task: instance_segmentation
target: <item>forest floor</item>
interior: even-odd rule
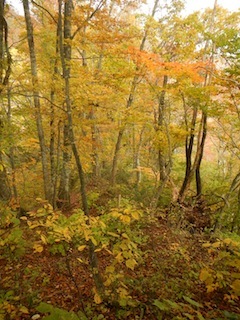
[[[76,250],[70,250],[66,257],[59,254],[53,254],[46,248],[41,252],[35,252],[29,247],[19,259],[11,259],[1,256],[0,263],[1,280],[1,291],[0,302],[4,308],[4,312],[0,310],[0,319],[44,319],[43,315],[35,308],[41,302],[45,302],[62,309],[75,312],[80,310],[86,315],[86,319],[143,319],[147,320],[156,319],[240,319],[240,304],[239,297],[229,294],[232,284],[228,284],[229,270],[218,268],[210,281],[211,286],[215,284],[215,289],[207,291],[205,283],[200,280],[200,273],[207,266],[213,266],[217,253],[213,250],[220,251],[218,244],[211,250],[202,244],[207,243],[217,243],[210,236],[200,232],[192,234],[190,232],[173,228],[163,218],[149,220],[141,226],[140,232],[146,239],[141,245],[142,256],[134,270],[128,269],[124,270],[124,275],[131,298],[135,303],[131,306],[122,307],[105,303],[95,304],[93,297],[93,278],[87,266],[83,263],[79,263],[78,258],[85,254]],[[104,270],[109,262],[109,257],[100,251],[98,255],[100,270]],[[31,243],[34,230],[27,230],[22,222],[25,240]],[[69,319],[65,317],[49,317],[48,319]],[[203,274],[203,280],[207,277]]]

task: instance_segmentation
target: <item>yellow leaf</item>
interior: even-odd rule
[[[234,294],[238,295],[239,297],[240,295],[240,279],[239,281],[238,279],[234,281],[231,286],[234,292]]]
[[[94,296],[94,301],[96,304],[100,304],[102,301],[102,300],[99,294],[96,292]]]
[[[25,314],[29,314],[29,313],[28,309],[24,306],[22,306],[19,308],[19,312],[20,311]]]
[[[124,211],[124,213],[129,215],[131,213],[131,209],[130,208],[126,208]]]
[[[106,273],[114,273],[115,271],[115,270],[114,266],[110,265],[112,266],[107,266],[106,269]]]
[[[128,296],[128,291],[124,288],[121,287],[121,289],[120,287],[118,291],[121,298],[127,298]]]
[[[106,225],[103,221],[99,221],[100,224],[102,228],[106,228]]]
[[[98,244],[97,240],[93,237],[91,236],[90,238],[92,242],[96,247]]]
[[[111,214],[114,218],[119,218],[121,215],[122,214],[116,211],[112,211]]]
[[[139,220],[139,213],[136,211],[132,211],[134,212],[131,212],[132,217],[136,220]]]
[[[211,243],[209,242],[205,242],[207,243],[203,243],[202,246],[203,247],[207,248],[211,246]]]
[[[33,247],[35,253],[41,253],[43,250],[44,249],[42,245],[38,244],[34,244]]]
[[[130,259],[126,260],[126,265],[129,269],[134,270],[134,268],[137,263],[135,259]]]
[[[120,263],[123,261],[122,253],[121,252],[117,254],[115,258],[119,264]]]
[[[125,215],[121,215],[120,218],[121,221],[127,224],[129,224],[131,222],[131,218],[129,216]]]
[[[107,232],[107,234],[113,236],[113,237],[117,237],[118,239],[119,235],[113,232]]]
[[[63,232],[63,236],[64,236],[66,240],[71,240],[71,237],[69,233],[69,229],[68,228],[64,228],[66,229],[63,229],[62,234]]]
[[[216,248],[219,248],[221,246],[221,242],[219,241],[218,241],[214,243],[213,242],[212,247]]]
[[[212,285],[208,285],[207,288],[207,293],[210,293],[216,290],[216,286]]]
[[[36,197],[36,201],[40,202],[44,202],[44,200],[43,199],[38,197],[37,199]]]
[[[210,272],[209,274],[209,271],[206,269],[202,269],[200,273],[199,279],[204,282],[209,278],[213,277],[212,276]]]
[[[88,230],[84,230],[83,233],[84,231],[84,236],[86,241],[88,241],[90,238],[90,233],[92,233]]]
[[[232,240],[229,238],[227,238],[223,240],[224,243],[228,245],[232,243]]]
[[[44,244],[47,244],[47,240],[45,236],[43,235],[41,235],[41,239]]]
[[[112,282],[111,278],[106,278],[108,279],[104,282],[104,286],[108,287],[109,286],[110,286]]]
[[[86,247],[86,245],[82,245],[78,247],[78,251],[83,251]]]

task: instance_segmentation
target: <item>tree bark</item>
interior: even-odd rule
[[[58,77],[59,71],[58,62],[59,64],[59,43],[61,35],[61,28],[62,18],[61,14],[62,8],[62,0],[58,2],[58,15],[57,26],[56,37],[55,52],[56,56],[54,60],[54,66],[52,80],[52,85],[50,95],[51,104],[50,109],[51,107],[50,124],[50,157],[51,179],[51,202],[54,208],[56,207],[57,185],[58,180],[59,160],[59,153],[60,131],[59,133],[60,126],[60,122],[57,126],[56,114],[54,105],[56,96],[56,90],[55,86],[57,77]],[[56,134],[57,130],[57,135]]]
[[[33,90],[33,99],[35,110],[35,116],[37,128],[39,142],[40,146],[42,167],[45,199],[51,201],[50,181],[48,164],[47,149],[45,139],[44,131],[42,121],[41,108],[39,96],[39,89],[37,65],[36,59],[34,39],[33,32],[33,26],[32,24],[28,0],[23,0],[23,5],[26,25],[27,33],[27,37],[30,57],[31,69],[32,82]]]
[[[136,142],[135,127],[134,125],[133,130],[133,170],[135,171],[136,177],[135,181],[136,187],[138,187],[141,181],[142,177],[140,166],[140,153],[142,145],[145,127],[142,128],[140,133],[139,135],[139,139],[138,143]]]
[[[65,0],[64,7],[64,44],[61,40],[60,46],[64,49],[59,51],[63,53],[63,56],[61,57],[65,89],[65,100],[67,115],[67,123],[68,127],[69,139],[71,145],[77,168],[79,178],[80,186],[80,190],[82,201],[83,210],[88,219],[88,223],[90,224],[90,216],[87,198],[86,186],[85,181],[85,176],[80,156],[76,144],[73,126],[73,122],[72,107],[70,89],[71,63],[71,22],[73,5],[72,0]],[[95,284],[98,291],[101,294],[103,291],[104,286],[99,272],[97,258],[95,251],[95,246],[90,239],[89,246],[89,259]]]
[[[160,176],[159,183],[157,187],[157,189],[154,195],[151,205],[155,210],[157,206],[163,190],[169,177],[171,170],[171,152],[172,154],[170,143],[170,138],[168,133],[167,131],[168,139],[168,152],[169,164],[167,164],[166,154],[164,154],[164,150],[161,150],[159,147],[158,154],[158,168]],[[164,75],[163,80],[162,89],[158,97],[158,110],[157,123],[155,129],[156,133],[161,131],[164,130],[164,125],[165,127],[166,132],[167,130],[165,121],[166,115],[166,87],[168,83],[168,76]]]
[[[16,180],[16,170],[14,154],[14,148],[15,150],[14,143],[14,139],[12,135],[12,133],[10,130],[9,134],[10,142],[9,157],[11,168],[11,181],[13,193],[16,203],[18,199],[18,194]],[[11,96],[11,92],[9,87],[8,86],[7,95],[7,111],[8,125],[10,129],[12,125],[12,115]]]
[[[5,0],[0,0],[0,83],[1,81],[0,91],[1,95],[8,84],[11,71],[11,56],[9,52],[8,43],[8,28],[7,23],[4,16]],[[10,189],[6,167],[5,169],[2,153],[5,150],[0,150],[0,200],[6,201],[11,198],[11,187]],[[0,137],[4,124],[4,119],[0,119]],[[6,63],[6,68],[5,66]]]
[[[182,97],[185,116],[185,121],[186,131],[189,132],[185,140],[185,153],[186,159],[185,176],[181,187],[179,193],[178,200],[179,202],[183,202],[185,198],[187,190],[188,190],[191,182],[194,175],[194,168],[192,168],[192,156],[195,137],[196,123],[198,111],[198,108],[195,106],[193,109],[192,118],[190,126],[190,129],[189,127],[187,119],[187,108],[185,98],[183,93],[182,92]]]

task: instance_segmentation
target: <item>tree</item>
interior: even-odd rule
[[[8,87],[9,80],[11,72],[11,61],[12,63],[11,57],[8,46],[8,26],[4,16],[5,4],[5,0],[1,0],[0,3],[0,82],[1,80],[0,89],[0,93],[3,100],[3,95]],[[6,167],[4,166],[3,155],[4,150],[0,146],[0,164],[1,168],[0,169],[0,200],[9,200],[11,196],[11,190],[8,179],[7,174]],[[1,137],[4,126],[5,118],[4,110],[1,110],[0,119],[0,139]]]
[[[201,117],[199,125],[197,137],[196,150],[194,160],[192,164],[193,147],[195,138],[197,118],[199,111],[199,107],[195,104],[192,117],[191,126],[186,128],[190,134],[186,138],[185,150],[186,156],[186,166],[185,177],[179,193],[178,201],[183,202],[190,185],[192,179],[195,173],[196,181],[196,194],[197,198],[200,198],[202,193],[202,185],[200,173],[200,169],[204,151],[204,147],[206,139],[207,133],[207,114],[208,100],[206,100],[206,104],[200,109]],[[210,85],[211,83],[213,68],[215,48],[214,41],[211,46],[210,55],[210,63],[205,72],[205,77],[203,85],[204,88]],[[217,0],[215,0],[210,22],[209,31],[211,34],[214,29],[214,22],[216,14],[217,6]],[[209,48],[210,40],[207,40],[203,51],[203,60],[205,60],[207,52]],[[185,98],[183,95],[183,103],[186,115],[186,105]]]
[[[120,129],[118,134],[117,141],[115,147],[112,165],[111,179],[111,183],[114,187],[116,181],[116,177],[120,151],[123,137],[126,127],[124,124]],[[135,93],[139,79],[138,71],[138,66],[136,66],[135,74],[132,81],[128,98],[127,97],[126,110],[128,110],[132,106],[135,94]],[[140,46],[140,51],[143,51],[145,46],[146,41],[148,36],[149,28],[147,25],[144,31]],[[155,16],[157,9],[159,1],[160,0],[155,0],[151,16],[152,18]]]
[[[71,82],[70,84],[71,68],[72,48],[71,44],[72,38],[72,17],[73,5],[72,0],[66,0],[64,4],[64,18],[63,33],[63,37],[60,37],[60,51],[62,64],[64,84],[65,101],[67,117],[67,126],[69,143],[72,149],[76,164],[79,178],[80,186],[80,194],[81,192],[83,210],[85,214],[88,219],[88,223],[90,223],[90,216],[87,198],[86,186],[85,181],[85,176],[80,156],[77,148],[74,131],[74,126],[72,112],[71,94],[70,90]],[[99,273],[96,254],[95,251],[95,247],[91,239],[89,242],[89,254],[90,266],[91,266],[96,287],[99,293],[101,294],[103,289],[103,285],[101,277]]]
[[[29,51],[31,67],[32,90],[33,96],[33,100],[35,111],[35,117],[37,128],[40,147],[41,152],[41,156],[43,175],[44,190],[45,198],[51,201],[50,182],[48,163],[47,149],[46,144],[44,131],[42,121],[42,117],[39,93],[39,86],[37,64],[35,50],[34,38],[33,33],[33,26],[32,24],[28,0],[23,0],[23,4],[25,17],[26,26]]]

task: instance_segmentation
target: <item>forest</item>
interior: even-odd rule
[[[240,319],[240,127],[240,10],[233,12],[221,7],[216,0],[206,9],[187,14],[183,0],[132,0],[21,0],[23,16],[6,0],[0,0],[0,263],[0,320],[72,320],[113,320],[117,319],[142,320],[219,320]]]

